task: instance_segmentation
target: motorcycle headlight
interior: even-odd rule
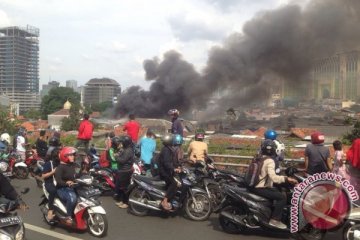
[[[16,232],[15,240],[23,240],[24,238],[24,229],[22,225],[17,233]]]

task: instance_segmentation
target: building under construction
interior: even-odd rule
[[[312,88],[310,92],[313,98],[318,100],[328,98],[347,100],[352,100],[356,101],[360,95],[360,68],[358,67],[360,64],[360,51],[350,51],[352,52],[340,53],[331,57],[318,60],[315,62],[313,70],[313,78]]]
[[[19,104],[20,113],[24,112],[31,108],[38,109],[40,105],[39,90],[39,29],[28,25],[26,28],[16,27],[17,26],[0,28],[0,94],[4,94],[8,96],[12,102]]]

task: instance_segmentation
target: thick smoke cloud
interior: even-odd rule
[[[217,103],[219,108],[226,109],[230,107],[244,106],[256,102],[263,101],[269,97],[270,89],[278,83],[275,79],[283,79],[290,86],[300,86],[304,84],[310,84],[309,77],[314,60],[331,56],[340,52],[358,50],[360,42],[360,33],[358,25],[360,18],[360,1],[354,0],[313,0],[303,9],[299,6],[290,4],[274,10],[261,12],[243,26],[243,33],[234,33],[225,40],[222,46],[214,47],[210,52],[206,67],[201,75],[195,71],[192,65],[181,59],[181,55],[173,51],[166,53],[162,62],[156,59],[144,61],[144,67],[146,74],[146,79],[154,81],[151,86],[149,91],[144,91],[137,87],[130,88],[121,98],[117,111],[121,113],[135,112],[138,116],[149,117],[161,117],[169,108],[178,108],[185,112],[205,106],[215,92],[222,91],[226,93]]]

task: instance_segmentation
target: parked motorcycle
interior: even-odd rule
[[[23,221],[21,217],[17,215],[16,210],[17,209],[19,204],[18,200],[14,200],[14,201],[3,198],[2,198],[0,202],[0,239],[8,239],[25,240],[25,229]],[[22,194],[26,194],[29,190],[28,188],[21,192],[21,196]]]
[[[346,240],[360,240],[360,206],[355,204],[354,205],[348,217],[347,216],[347,220],[344,225],[343,232],[343,239]]]
[[[107,234],[108,224],[106,216],[106,213],[99,200],[97,200],[101,193],[99,189],[92,186],[92,179],[89,175],[85,175],[80,178],[76,180],[73,186],[78,197],[77,202],[73,215],[74,215],[72,228],[80,230],[87,230],[93,235],[97,237],[103,237]],[[47,217],[48,207],[48,193],[43,184],[43,191],[44,193],[43,198],[40,204],[42,213],[45,220],[49,225],[54,226],[58,224],[65,224],[66,214],[66,209],[65,205],[61,202],[59,198],[55,198],[54,205],[55,209],[54,212],[55,216],[53,220],[50,221]]]
[[[183,168],[183,172],[179,174],[179,181],[182,183],[178,190],[175,197],[171,202],[172,208],[174,212],[178,212],[183,208],[189,218],[196,221],[202,221],[208,219],[211,213],[211,201],[206,191],[197,187],[196,176],[186,168]],[[135,174],[132,176],[133,184],[130,185],[129,189],[130,193],[129,198],[129,207],[132,214],[139,216],[146,216],[151,210],[168,212],[161,207],[161,202],[166,193],[166,186],[165,182],[158,179]]]
[[[23,179],[27,179],[29,174],[29,170],[24,162],[18,154],[14,151],[7,155],[7,157],[0,159],[0,170],[3,174],[3,175],[8,177],[15,176],[16,178]]]
[[[288,223],[288,229],[280,229],[268,224],[269,222],[272,211],[272,201],[268,199],[259,196],[250,192],[245,188],[229,185],[223,185],[224,198],[218,208],[214,212],[219,213],[219,221],[222,228],[225,232],[234,234],[235,233],[240,233],[248,229],[266,229],[271,231],[286,232],[290,232],[290,214],[291,204],[289,201],[283,212],[282,222]],[[313,228],[311,225],[308,225],[297,234],[300,238],[305,240],[316,239],[322,239],[324,235],[324,231]],[[290,169],[286,171],[290,176],[294,177],[301,182],[304,178],[296,174],[296,169]],[[288,200],[292,199],[291,198],[290,186],[289,185]]]

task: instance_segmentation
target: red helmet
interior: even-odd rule
[[[73,147],[65,147],[60,150],[59,155],[60,161],[65,162],[63,163],[68,163],[69,161],[69,160],[68,156],[71,155],[75,155],[77,151],[77,149]]]
[[[323,134],[320,132],[315,132],[311,134],[311,142],[314,144],[320,144],[324,143],[325,138],[324,134]]]

